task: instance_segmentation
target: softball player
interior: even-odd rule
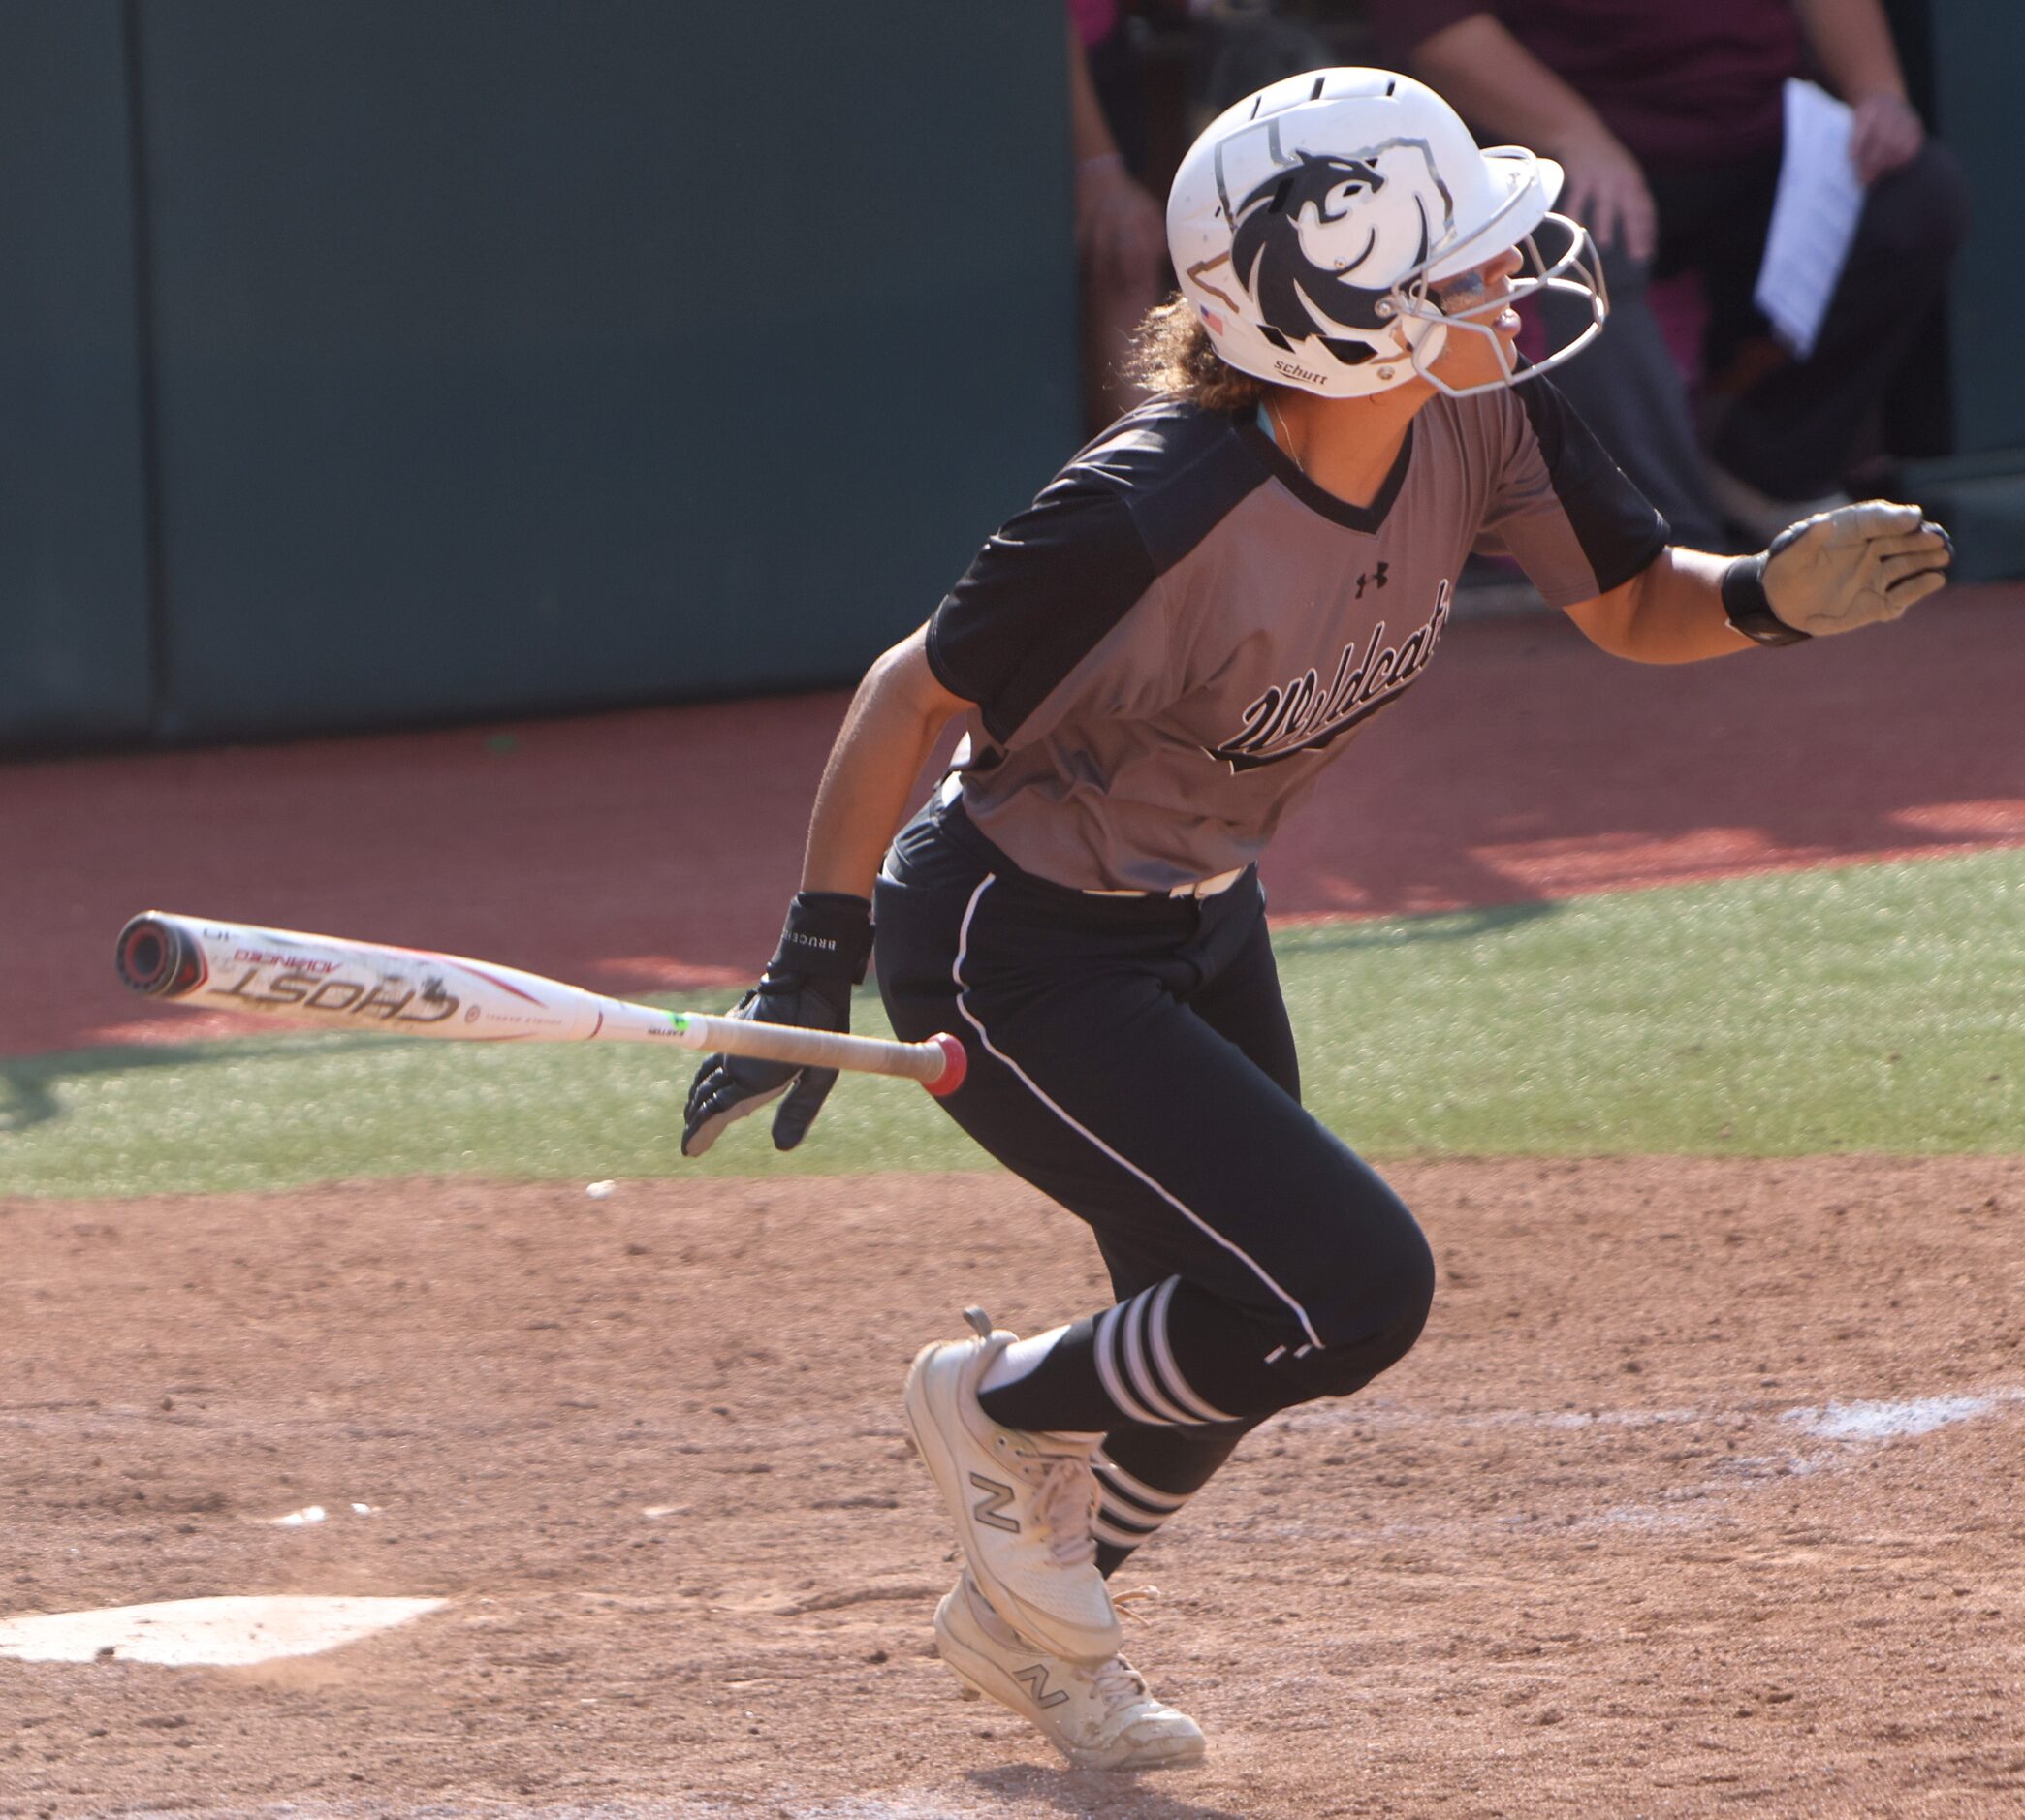
[[[941,1656],[964,1680],[1034,1722],[1077,1767],[1138,1768],[1199,1758],[1203,1735],[1123,1662],[1108,1577],[1209,1479],[1247,1430],[1281,1408],[1356,1391],[1408,1351],[1428,1315],[1435,1267],[1415,1220],[1380,1177],[1302,1108],[1296,1048],[1279,989],[1255,863],[1281,820],[1371,718],[1402,697],[1438,654],[1458,572],[1471,549],[1509,554],[1595,643],[1639,662],[1690,662],[1889,619],[1943,584],[1946,539],[1911,508],[1872,502],[1801,522],[1759,556],[1732,561],[1683,550],[1542,376],[1600,329],[1606,309],[1585,232],[1550,211],[1561,172],[1520,148],[1480,149],[1440,98],[1404,76],[1345,68],[1280,81],[1213,122],[1179,170],[1167,225],[1183,297],[1149,319],[1145,369],[1161,397],[1117,422],[992,539],[925,626],[876,662],[853,702],[817,797],[801,893],[745,1018],[843,1028],[877,928],[880,992],[902,1038],[954,1029],[970,1053],[966,1082],[943,1105],[986,1149],[1092,1226],[1117,1300],[1026,1340],[969,1311],[975,1336],[925,1348],[904,1387],[909,1425],[958,1531],[966,1569],[933,1617]],[[682,1147],[696,1155],[732,1120],[777,1097],[775,1145],[799,1144],[835,1076],[717,1055],[691,1087]],[[1515,356],[1516,300],[1550,290],[1587,304],[1583,334],[1529,367]],[[895,838],[918,769],[954,715],[968,734],[948,781]],[[1546,259],[1534,238],[1543,223],[1566,250]]]

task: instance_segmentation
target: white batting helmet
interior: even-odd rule
[[[1559,364],[1598,333],[1608,309],[1600,270],[1585,229],[1550,211],[1564,175],[1559,165],[1514,145],[1480,149],[1456,112],[1436,92],[1410,78],[1379,70],[1342,67],[1286,78],[1227,110],[1202,133],[1178,169],[1167,210],[1168,243],[1184,295],[1198,312],[1220,358],[1248,374],[1329,396],[1366,396],[1420,376],[1454,396],[1513,384]],[[1503,301],[1513,303],[1550,289],[1585,298],[1590,316],[1580,333],[1529,367],[1516,369],[1490,324],[1444,313],[1437,296],[1441,284],[1514,247],[1530,262]],[[1483,334],[1497,353],[1502,379],[1457,388],[1429,370],[1456,327]],[[1549,266],[1532,239],[1541,222],[1553,222],[1568,235],[1568,249]]]

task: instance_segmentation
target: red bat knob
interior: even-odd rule
[[[967,1071],[967,1055],[963,1044],[954,1036],[945,1032],[929,1038],[928,1043],[940,1050],[945,1059],[944,1071],[935,1079],[924,1083],[930,1093],[938,1098],[952,1095],[962,1084]]]

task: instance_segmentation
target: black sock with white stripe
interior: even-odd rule
[[[1108,1433],[1122,1427],[1199,1428],[1263,1416],[1311,1396],[1264,1363],[1268,1351],[1286,1356],[1285,1334],[1172,1276],[1100,1313],[1073,1323],[1018,1377],[994,1383],[980,1394],[980,1405],[993,1420],[1019,1428]],[[1296,1349],[1306,1343],[1297,1332],[1291,1337]]]
[[[1188,1497],[1211,1478],[1255,1423],[1249,1421],[1201,1428],[1128,1428],[1107,1436],[1093,1462],[1098,1486],[1098,1508],[1092,1526],[1098,1545],[1096,1567],[1107,1578],[1183,1508]]]

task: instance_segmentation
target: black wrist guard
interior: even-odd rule
[[[1802,528],[1794,525],[1782,533],[1764,552],[1732,560],[1724,570],[1721,584],[1721,596],[1727,622],[1738,632],[1762,645],[1785,645],[1806,641],[1811,635],[1781,620],[1769,603],[1762,579],[1769,560]]]
[[[799,893],[790,905],[780,940],[768,973],[791,972],[814,979],[840,979],[859,985],[866,977],[873,941],[870,901],[846,893]]]

